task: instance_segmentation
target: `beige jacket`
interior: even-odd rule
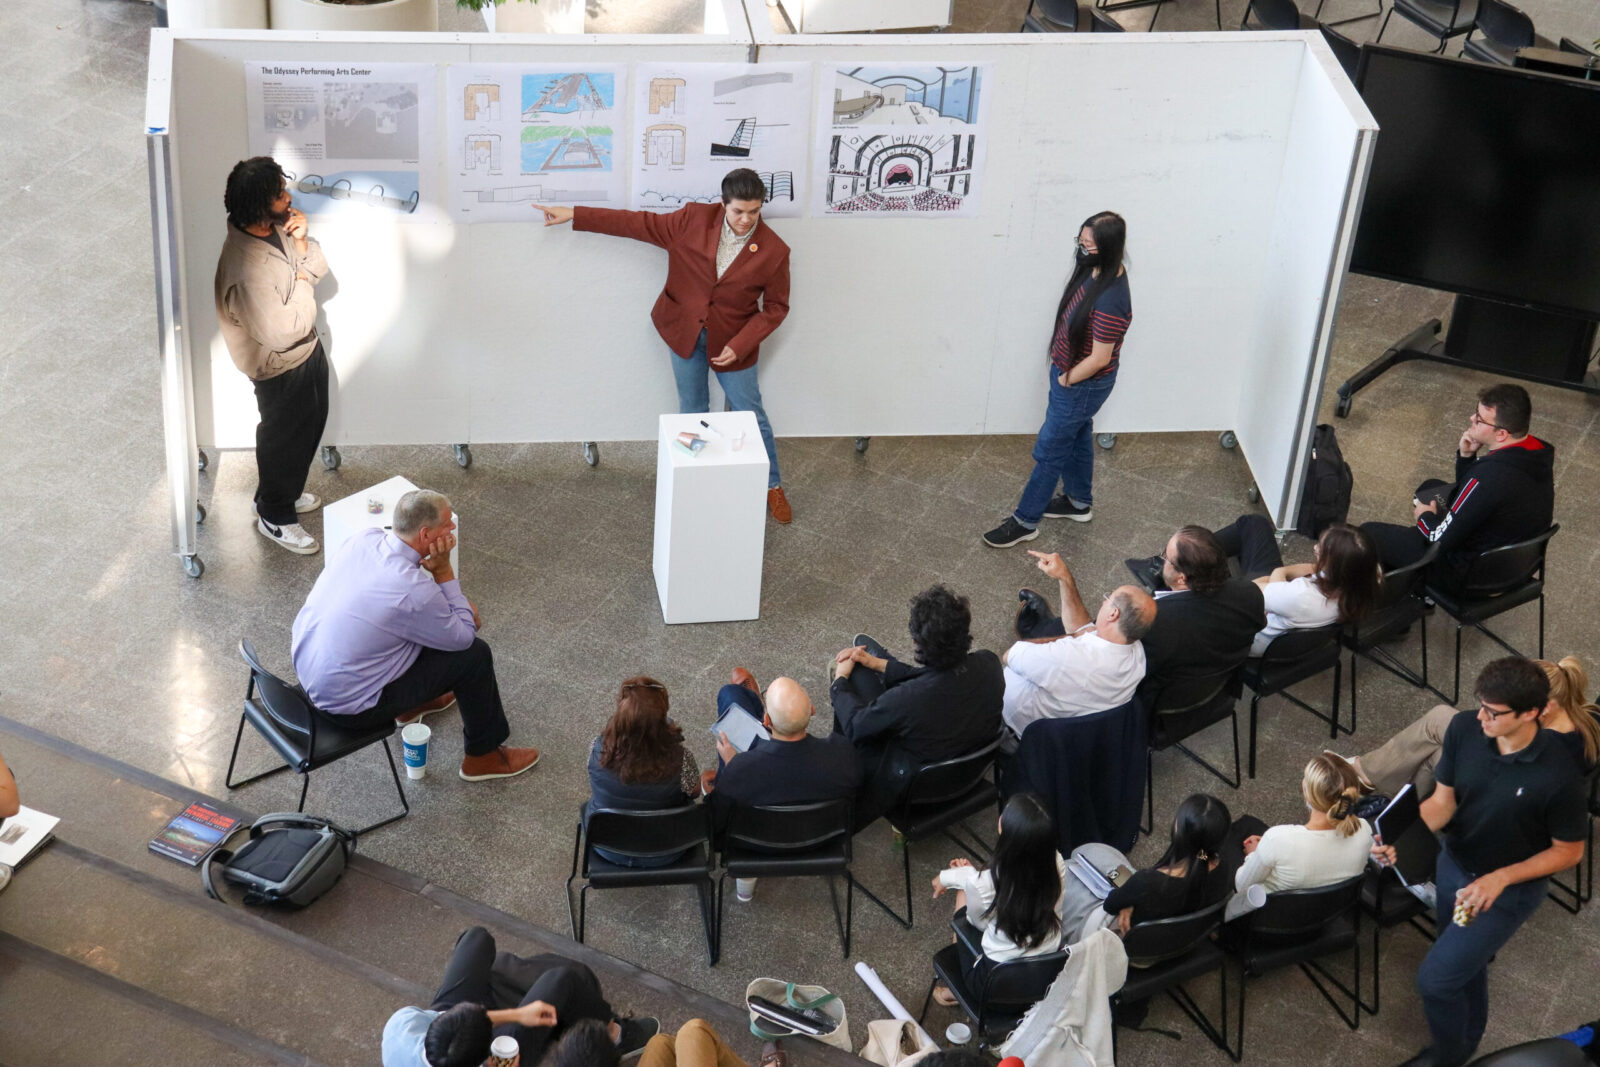
[[[319,340],[314,328],[317,313],[314,286],[328,271],[327,262],[316,239],[307,238],[307,251],[301,255],[281,225],[274,230],[287,253],[230,225],[215,274],[214,290],[216,309],[222,333],[235,365],[252,380],[268,380],[296,367],[309,358]],[[311,279],[310,283],[296,277],[301,271]]]

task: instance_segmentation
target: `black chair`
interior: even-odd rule
[[[1425,903],[1407,889],[1393,869],[1370,866],[1365,873],[1360,895],[1361,910],[1372,923],[1372,975],[1373,981],[1372,1004],[1362,1003],[1362,1010],[1375,1016],[1379,1011],[1381,994],[1379,946],[1379,932],[1408,923],[1429,942],[1435,940],[1436,934],[1433,928],[1432,911]]]
[[[906,912],[904,916],[898,914],[864,884],[859,887],[867,897],[907,929],[913,924],[913,900],[911,880],[911,845],[941,833],[977,859],[984,860],[991,849],[973,834],[970,841],[963,841],[956,832],[962,822],[981,811],[1000,806],[999,791],[990,774],[1000,746],[998,738],[974,753],[918,768],[911,777],[902,801],[885,817],[903,840],[902,852],[905,884]]]
[[[982,970],[965,968],[964,961],[982,959],[981,933],[966,920],[964,909],[950,920],[959,942],[942,948],[933,958],[935,977],[929,987],[918,1021],[925,1019],[935,987],[942,981],[955,997],[959,1006],[974,1023],[980,1052],[996,1040],[1004,1038],[1035,1003],[1043,998],[1069,958],[1068,950],[1063,949],[1050,953],[999,963],[989,962]]]
[[[1429,610],[1421,595],[1427,569],[1436,557],[1436,548],[1430,547],[1426,554],[1414,563],[1385,573],[1378,600],[1364,620],[1347,625],[1341,639],[1344,647],[1350,650],[1350,697],[1353,724],[1357,714],[1357,656],[1361,657],[1418,688],[1428,688],[1444,700],[1446,696],[1428,683],[1427,632],[1426,623],[1419,628],[1421,641],[1421,670],[1420,675],[1392,654],[1384,645],[1397,640],[1411,627],[1426,616]]]
[[[1561,37],[1558,44],[1558,50],[1560,51],[1587,57],[1600,58],[1600,53],[1567,37]]]
[[[1120,33],[1125,32],[1124,27],[1111,16],[1097,7],[1090,9],[1090,16],[1091,20],[1090,31],[1095,33],[1110,32]]]
[[[287,769],[302,775],[303,783],[296,812],[304,811],[310,772],[378,742],[382,742],[403,811],[353,832],[360,835],[403,818],[410,811],[387,740],[397,729],[393,720],[362,730],[348,730],[330,723],[317,714],[303,691],[264,669],[248,637],[239,642],[239,651],[251,671],[242,713],[225,779],[227,789],[236,789]],[[232,778],[246,721],[284,758],[286,764],[236,782]]]
[[[1074,0],[1031,0],[1019,31],[1040,33],[1061,32],[1084,32],[1088,30],[1087,11]]]
[[[1600,816],[1600,765],[1588,772],[1585,781],[1588,815],[1587,837],[1584,856],[1573,869],[1573,882],[1569,886],[1554,875],[1549,877],[1550,899],[1573,914],[1578,914],[1583,906],[1592,899],[1594,879],[1594,823],[1596,816]]]
[[[1470,32],[1475,23],[1479,0],[1393,0],[1392,6],[1386,15],[1375,42],[1380,42],[1390,18],[1397,12],[1440,42],[1435,52],[1442,54],[1449,39]]]
[[[1529,47],[1554,48],[1556,43],[1537,35],[1532,19],[1520,9],[1502,0],[1480,0],[1474,27],[1465,38],[1461,56],[1512,67],[1518,49]]]
[[[1579,1046],[1570,1041],[1558,1037],[1538,1039],[1499,1050],[1473,1060],[1468,1067],[1589,1067],[1593,1062]]]
[[[1153,832],[1153,753],[1174,747],[1229,786],[1237,789],[1241,783],[1237,712],[1241,665],[1231,665],[1223,671],[1195,678],[1166,683],[1149,702],[1151,740],[1147,755],[1147,816],[1143,832]],[[1183,744],[1184,739],[1229,718],[1232,725],[1234,771],[1231,779]]]
[[[1317,22],[1300,13],[1294,0],[1248,0],[1239,29],[1244,30],[1252,28],[1266,30],[1300,30],[1316,29]],[[1252,12],[1256,15],[1257,23],[1255,27],[1248,26]]]
[[[1334,23],[1319,23],[1319,28],[1325,41],[1345,72],[1352,82],[1356,79],[1360,56],[1360,45],[1352,39],[1333,28]]]
[[[717,883],[716,942],[720,953],[724,893],[727,878],[827,877],[830,897],[843,946],[843,957],[849,958],[855,882],[851,872],[853,799],[845,799],[793,805],[733,807],[721,840],[721,874]],[[845,910],[841,917],[834,878],[842,873],[847,885]]]
[[[1169,0],[1096,0],[1095,11],[1106,13],[1137,7],[1154,5],[1156,9],[1149,24],[1145,28],[1145,32],[1153,32],[1161,7]],[[1218,30],[1222,29],[1220,14],[1220,0],[1214,0],[1216,24]],[[1106,15],[1107,21],[1113,21]],[[1118,30],[1122,29],[1119,24]]]
[[[1228,1038],[1228,976],[1227,957],[1210,937],[1220,927],[1227,902],[1226,898],[1209,907],[1189,914],[1138,923],[1130,928],[1123,940],[1129,963],[1126,980],[1120,990],[1110,997],[1114,1013],[1119,1004],[1141,1002],[1164,992],[1218,1048],[1233,1057]],[[1219,1023],[1213,1023],[1188,993],[1184,983],[1214,972],[1219,974],[1220,990]],[[1113,1026],[1113,1061],[1115,1057],[1116,1034]]]
[[[1244,666],[1243,683],[1253,691],[1249,719],[1249,777],[1255,778],[1256,762],[1258,705],[1263,697],[1279,695],[1330,726],[1330,739],[1337,739],[1340,733],[1352,734],[1356,728],[1354,710],[1349,727],[1345,727],[1339,720],[1340,688],[1342,669],[1341,624],[1336,623],[1321,627],[1289,630],[1270,641],[1261,658],[1248,660]],[[1310,679],[1331,668],[1334,672],[1330,715],[1323,713],[1288,691],[1291,686]]]
[[[1430,580],[1425,583],[1425,594],[1455,622],[1455,681],[1450,703],[1459,703],[1462,629],[1469,625],[1479,630],[1513,655],[1524,655],[1482,624],[1485,620],[1535,600],[1538,604],[1538,658],[1544,655],[1544,568],[1548,542],[1561,529],[1557,523],[1542,534],[1524,541],[1484,551],[1471,559],[1460,585],[1444,587]]]
[[[573,938],[582,944],[585,937],[587,889],[600,890],[675,885],[695,885],[698,891],[710,965],[715,966],[720,952],[712,917],[712,825],[709,805],[696,803],[664,810],[632,811],[600,808],[589,811],[586,823],[581,813],[575,834],[572,868],[565,886]],[[676,858],[662,866],[636,867],[618,864],[596,853],[599,848],[636,859]],[[580,875],[580,858],[582,879],[576,916],[572,907],[572,884]]]
[[[1360,999],[1360,895],[1364,873],[1329,886],[1269,893],[1265,905],[1228,925],[1238,930],[1238,946],[1232,952],[1243,970],[1238,1006],[1238,1047],[1232,1054],[1237,1062],[1243,1055],[1245,1006],[1249,979],[1291,965],[1297,965],[1350,1029],[1358,1029],[1362,1003]],[[1349,949],[1353,954],[1351,987],[1325,969],[1319,959]],[[1329,991],[1328,985],[1350,1000],[1350,1014]]]

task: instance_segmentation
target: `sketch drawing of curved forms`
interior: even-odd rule
[[[522,77],[522,119],[533,122],[540,114],[570,114],[581,111],[590,112],[612,108],[614,101],[614,75],[607,73],[581,73],[529,74]]]
[[[935,133],[866,136],[853,134],[832,137],[825,201],[829,212],[879,212],[938,213],[958,210],[971,190],[976,135],[968,134]]]
[[[791,202],[794,200],[792,171],[780,171],[776,172],[761,172],[759,176],[766,188],[766,202],[771,202],[781,197]]]
[[[711,157],[730,158],[748,158],[754,140],[757,126],[755,117],[740,118],[733,135],[726,144],[711,143],[710,152]]]
[[[528,174],[551,171],[580,169],[610,171],[612,166],[612,129],[607,126],[560,126],[524,126],[521,136],[522,173]]]
[[[349,176],[335,176],[330,180],[314,173],[297,179],[285,171],[285,177],[291,190],[303,194],[328,198],[333,201],[347,202],[377,208],[386,208],[408,214],[414,213],[419,200],[419,193],[414,187],[407,196],[388,195],[388,191],[383,184],[375,182],[363,191],[355,189]],[[416,175],[412,173],[409,177],[413,187],[416,183]]]
[[[772,84],[787,83],[792,84],[794,80],[793,72],[773,72],[775,73],[747,74],[716,81],[713,86],[713,97],[723,97],[747,89]]]
[[[325,146],[327,158],[415,160],[419,154],[418,115],[418,94],[415,84],[389,83],[327,83],[324,93]]]
[[[659,205],[680,205],[687,202],[702,203],[720,203],[720,193],[708,196],[700,196],[674,191],[665,192],[654,190],[646,190],[639,194],[641,203],[652,206]]]
[[[684,126],[673,124],[657,124],[645,128],[644,161],[646,165],[683,165],[686,157],[686,130]]]
[[[651,115],[661,114],[672,115],[678,114],[678,94],[686,85],[685,80],[680,78],[652,78],[649,88],[648,110]]]
[[[494,83],[476,83],[465,86],[463,94],[463,116],[466,121],[493,122],[499,121],[501,117],[500,104],[501,86]]]
[[[466,191],[475,194],[478,203],[550,202],[557,203],[568,203],[578,201],[603,201],[608,199],[607,191],[600,189],[562,189],[550,188],[542,184],[532,184]]]
[[[485,170],[492,175],[501,173],[502,168],[500,135],[489,133],[468,134],[465,141],[463,166],[465,170]]]
[[[906,68],[864,67],[836,70],[833,97],[833,125],[838,126],[863,125],[969,125],[977,120],[979,94],[979,70],[974,67],[911,66]]]

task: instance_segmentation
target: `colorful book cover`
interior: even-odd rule
[[[149,850],[195,867],[240,824],[240,820],[223,814],[207,804],[197,802],[191,804],[173,818],[167,825],[149,844]]]

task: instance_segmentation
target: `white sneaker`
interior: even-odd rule
[[[317,496],[306,491],[300,495],[295,502],[294,509],[297,514],[305,514],[321,508],[321,501]]]
[[[317,553],[321,548],[317,540],[307,533],[298,522],[281,526],[271,524],[258,517],[257,530],[267,539],[294,553],[306,555]]]
[[[747,879],[735,878],[736,897],[738,901],[746,903],[751,902],[758,879],[754,878]]]

